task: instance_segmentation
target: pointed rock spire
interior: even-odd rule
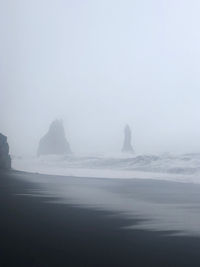
[[[47,133],[44,137],[42,137],[39,143],[38,151],[37,153],[39,157],[39,155],[58,154],[67,154],[71,153],[71,151],[70,146],[65,136],[65,133],[63,125],[61,120],[56,120],[52,122]]]
[[[134,152],[133,148],[131,144],[131,130],[128,124],[127,124],[124,129],[124,141],[122,149],[122,153],[123,152],[133,153]]]

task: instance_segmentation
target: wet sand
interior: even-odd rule
[[[55,202],[56,197],[44,196],[39,197],[31,196],[30,192],[37,190],[37,183],[29,182],[31,176],[36,176],[42,179],[49,177],[35,174],[22,173],[13,171],[9,173],[1,172],[0,178],[0,266],[16,266],[25,267],[38,266],[42,267],[61,266],[90,266],[94,267],[99,266],[153,266],[166,267],[186,266],[191,267],[200,266],[200,238],[197,236],[172,236],[170,231],[151,231],[145,230],[127,229],[126,226],[135,225],[140,225],[143,219],[138,216],[129,218],[124,217],[116,211],[105,211],[89,207],[72,204],[70,201],[63,203]],[[104,180],[103,183],[116,190],[115,181],[112,182]],[[93,184],[95,180],[89,180],[86,178],[82,178],[81,183],[89,183]],[[135,187],[135,192],[139,192],[141,184],[136,182]],[[98,187],[99,183],[97,178],[95,187]],[[80,186],[80,182],[73,185],[75,187]],[[18,179],[21,174],[24,179]],[[75,178],[66,178],[70,181]],[[154,197],[156,200],[155,189],[154,189]],[[172,192],[171,197],[176,194]],[[117,190],[121,190],[119,186]]]

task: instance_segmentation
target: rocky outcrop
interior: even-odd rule
[[[38,152],[37,151],[38,156],[40,155],[59,154],[57,155],[67,154],[71,153],[71,150],[68,141],[66,140],[64,128],[61,120],[56,120],[52,122],[47,133],[44,137],[42,137],[39,143]]]
[[[124,141],[122,149],[122,152],[132,153],[134,152],[133,148],[131,144],[131,138],[132,138],[131,134],[131,130],[129,126],[130,125],[126,125],[124,131]]]
[[[11,169],[11,158],[9,154],[9,146],[7,142],[7,137],[0,133],[0,170],[3,169]]]

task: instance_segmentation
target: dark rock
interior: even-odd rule
[[[126,125],[124,131],[124,141],[122,151],[123,152],[133,153],[134,152],[133,148],[131,144],[131,131],[129,125]]]
[[[66,140],[64,128],[61,120],[56,120],[52,122],[47,133],[44,137],[42,137],[39,143],[38,152],[38,156],[41,155],[57,154],[59,155],[63,154],[67,154],[71,153],[71,150],[68,141]]]
[[[7,142],[7,137],[0,133],[0,169],[11,169],[11,158],[9,154],[9,146]]]

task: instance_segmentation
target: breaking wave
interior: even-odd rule
[[[65,155],[61,156],[56,155],[42,156],[38,158],[34,157],[13,157],[13,168],[17,170],[42,173],[47,174],[52,174],[72,176],[87,177],[112,178],[134,178],[155,179],[176,181],[187,182],[200,183],[200,154],[193,154],[173,155],[169,154],[157,155],[134,155],[136,154],[128,155],[121,154],[119,155],[109,155],[81,156],[73,155],[69,156]]]

